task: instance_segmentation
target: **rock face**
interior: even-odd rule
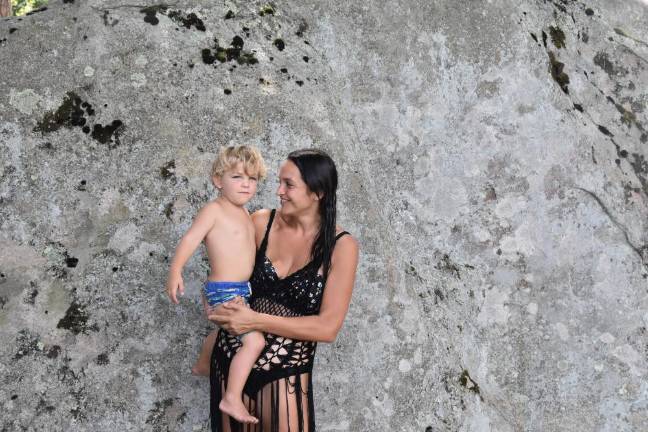
[[[171,306],[162,291],[170,255],[200,206],[215,195],[207,172],[219,145],[256,144],[268,159],[271,174],[251,208],[277,206],[274,171],[290,149],[315,146],[328,150],[337,162],[341,178],[339,201],[340,223],[361,241],[362,255],[353,301],[344,327],[335,343],[320,346],[314,379],[319,431],[639,431],[648,421],[648,312],[648,5],[639,1],[394,1],[176,2],[172,7],[150,2],[51,0],[47,8],[25,17],[0,19],[0,361],[1,430],[190,431],[208,430],[208,382],[188,374],[209,325],[201,315],[198,292],[208,266],[202,252],[186,268],[187,294],[179,306]]]

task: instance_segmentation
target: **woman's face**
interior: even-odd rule
[[[287,160],[282,163],[279,172],[279,185],[277,190],[277,194],[280,199],[282,213],[287,214],[295,214],[309,211],[313,208],[317,211],[319,205],[319,201],[317,195],[311,191],[303,180],[297,166],[291,160]]]

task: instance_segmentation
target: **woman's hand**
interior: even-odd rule
[[[233,335],[239,335],[256,329],[254,328],[255,318],[258,314],[252,310],[246,305],[236,299],[229,302],[223,303],[221,307],[211,313],[208,317],[209,320],[214,322],[229,333]]]

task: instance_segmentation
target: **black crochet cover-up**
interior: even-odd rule
[[[218,333],[211,360],[211,399],[210,408],[212,432],[315,432],[315,425],[312,380],[313,363],[317,342],[297,340],[271,334],[264,334],[266,346],[254,365],[244,388],[243,401],[250,413],[259,419],[258,425],[242,425],[222,413],[218,407],[226,386],[230,361],[241,345],[238,339],[221,329]],[[252,291],[250,307],[257,312],[287,317],[315,315],[319,312],[325,283],[324,277],[317,272],[321,264],[313,260],[300,269],[280,280],[266,253],[269,234],[276,212],[274,208],[271,213],[263,240],[257,252],[254,269],[250,279]],[[336,240],[348,232],[341,232],[336,236]]]

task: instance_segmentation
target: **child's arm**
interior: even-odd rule
[[[217,204],[211,203],[201,209],[198,213],[190,228],[181,239],[176,249],[175,254],[171,263],[166,288],[168,296],[174,303],[178,304],[177,293],[184,295],[184,284],[182,278],[182,271],[183,267],[216,222],[218,212],[217,209]]]

